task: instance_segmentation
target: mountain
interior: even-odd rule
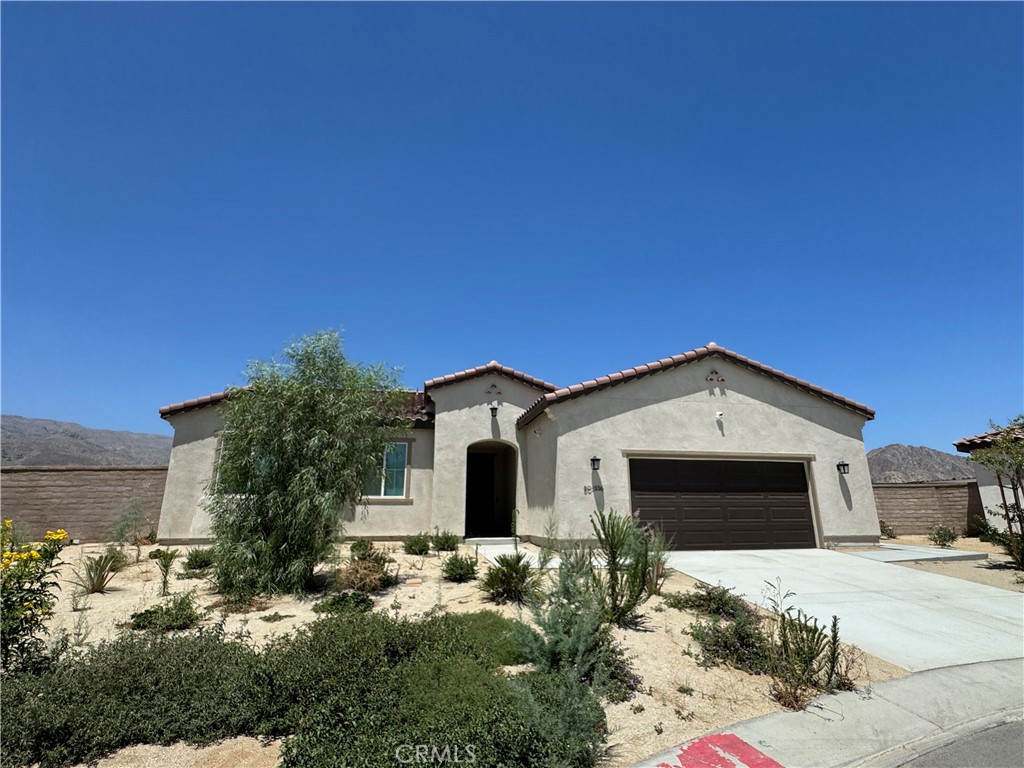
[[[925,447],[893,444],[867,452],[867,457],[872,483],[892,483],[925,482],[975,478],[974,467],[963,457]]]
[[[87,428],[79,424],[43,419],[36,419],[3,414],[0,418],[0,463],[5,466],[29,465],[34,466],[78,465],[121,466],[165,466],[169,462],[172,440],[169,436]]]

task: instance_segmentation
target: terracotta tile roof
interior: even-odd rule
[[[489,374],[496,374],[503,375],[532,387],[549,392],[554,392],[559,388],[555,385],[506,366],[493,360],[485,365],[431,379],[424,383],[424,390],[445,386]]]
[[[523,428],[551,405],[673,368],[712,357],[720,357],[759,373],[793,386],[858,413],[872,420],[875,414],[874,410],[864,405],[777,370],[720,346],[710,341],[706,346],[684,353],[614,373],[545,394],[532,404],[517,420],[517,428]]]
[[[992,430],[985,433],[969,437],[966,437],[954,442],[953,445],[959,452],[968,453],[978,449],[989,447],[1002,430]],[[1015,439],[1020,440],[1024,440],[1024,433],[1018,432]]]
[[[434,423],[434,403],[425,392],[415,392],[409,391],[404,414],[408,418],[413,419],[417,426]],[[228,390],[161,407],[159,411],[161,418],[167,419],[168,417],[221,402],[232,395]],[[247,388],[242,387],[231,392],[236,392]]]

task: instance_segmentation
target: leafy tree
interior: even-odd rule
[[[216,546],[216,579],[221,592],[239,599],[263,592],[304,592],[310,585],[315,566],[328,556],[341,535],[341,510],[358,501],[367,482],[383,471],[383,457],[391,443],[410,426],[402,417],[405,395],[397,387],[397,373],[380,365],[366,366],[351,362],[343,355],[340,335],[330,330],[304,337],[284,350],[284,363],[255,361],[247,369],[248,386],[231,389],[222,409],[223,429],[217,481],[208,504]]]
[[[1001,494],[1001,508],[1007,528],[1004,546],[1018,569],[1024,568],[1024,508],[1021,503],[1024,490],[1024,413],[1014,418],[1004,427],[990,423],[995,433],[990,446],[971,452],[969,460],[987,468],[995,475]]]

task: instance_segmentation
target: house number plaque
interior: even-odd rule
[[[602,492],[604,491],[603,485],[584,485],[584,495],[592,495],[593,493]]]

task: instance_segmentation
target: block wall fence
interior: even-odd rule
[[[12,519],[18,527],[23,527],[33,539],[40,539],[46,530],[65,529],[71,538],[87,542],[109,541],[111,530],[121,511],[131,500],[139,500],[155,531],[159,518],[167,471],[167,466],[153,467],[62,466],[50,467],[15,466],[0,468],[0,512],[4,518]]]
[[[926,534],[937,526],[944,526],[963,536],[966,530],[973,533],[975,517],[985,517],[976,480],[964,480],[927,483],[908,483],[874,484],[873,489],[879,520],[884,521],[893,528],[897,535],[919,535]]]

